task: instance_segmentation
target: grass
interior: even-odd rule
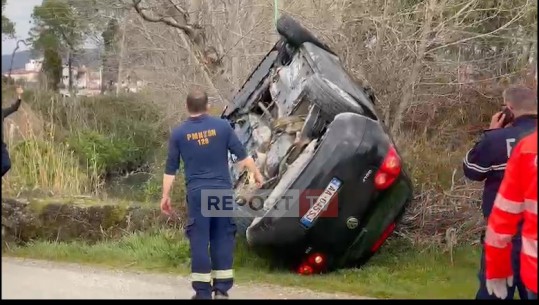
[[[52,92],[41,90],[29,90],[24,93],[21,109],[11,117],[14,123],[5,136],[13,167],[3,180],[2,191],[8,194],[16,194],[21,192],[38,191],[60,195],[97,194],[103,193],[102,184],[107,178],[144,167],[155,153],[157,144],[164,143],[166,131],[155,103],[141,95],[104,96],[83,98],[65,99]],[[11,101],[14,90],[2,87],[3,100]]]
[[[55,194],[73,195],[86,194],[96,184],[97,180],[91,171],[88,171],[80,166],[77,157],[64,145],[55,142],[53,132],[48,135],[38,137],[32,131],[28,135],[24,136],[21,142],[15,143],[8,138],[8,146],[12,163],[12,167],[9,173],[3,178],[2,191],[8,194],[12,194],[27,190],[46,190]]]
[[[473,299],[477,285],[476,274],[479,258],[479,250],[470,246],[464,246],[454,249],[452,262],[450,254],[436,248],[428,248],[418,249],[400,240],[390,240],[374,258],[361,269],[350,269],[324,275],[303,277],[287,271],[272,269],[268,262],[251,254],[241,239],[236,249],[235,262],[237,281],[241,283],[252,282],[261,282],[306,288],[327,292],[340,292],[363,296],[380,298],[443,299],[452,298]],[[3,255],[87,264],[187,275],[189,270],[189,245],[179,232],[163,231],[154,233],[143,233],[127,236],[117,241],[105,241],[92,245],[80,242],[64,243],[37,242],[23,247],[6,248]]]

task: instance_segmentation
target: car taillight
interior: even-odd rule
[[[371,250],[373,253],[377,251],[382,245],[385,241],[391,234],[394,230],[396,226],[396,224],[395,223],[391,223],[384,231],[381,236],[375,243],[372,247]]]
[[[310,255],[309,255],[305,261],[300,265],[298,269],[298,273],[302,275],[310,275],[316,272],[318,273],[322,271],[325,267],[326,263],[326,259],[324,255],[320,253],[314,253]]]
[[[401,161],[394,147],[390,145],[388,152],[375,176],[374,181],[375,186],[378,190],[382,190],[386,189],[393,184],[399,175],[401,171]]]
[[[301,275],[311,275],[313,272],[313,268],[305,263],[301,265],[300,266],[298,269],[298,273]]]
[[[323,266],[325,262],[325,259],[323,255],[318,253],[316,253],[309,256],[308,261],[310,265],[320,267],[318,266]]]

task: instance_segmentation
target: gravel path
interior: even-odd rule
[[[13,258],[2,258],[2,299],[190,299],[193,293],[191,289],[189,281],[186,277],[123,271],[63,263]],[[261,284],[238,284],[231,291],[231,299],[361,299],[361,297],[339,294],[334,294],[315,292],[309,290]]]

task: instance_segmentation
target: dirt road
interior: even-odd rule
[[[2,258],[2,299],[189,299],[192,295],[189,280],[183,277],[177,276],[128,272],[90,267],[73,264],[69,264],[11,258]],[[236,285],[231,291],[231,299],[357,299],[360,297],[338,294],[319,293],[307,290],[274,286],[263,284],[250,284],[248,285]]]

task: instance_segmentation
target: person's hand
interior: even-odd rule
[[[500,111],[493,115],[489,128],[490,129],[498,129],[503,127],[503,122],[505,118],[505,114],[504,113]]]
[[[172,213],[171,202],[171,198],[168,196],[164,196],[161,200],[160,206],[162,213],[163,213],[168,216],[170,216]]]
[[[259,188],[264,184],[265,180],[262,174],[258,171],[254,174],[254,176],[255,182],[258,188]]]
[[[504,299],[507,297],[508,293],[508,287],[512,287],[513,285],[513,277],[511,276],[512,277],[497,279],[487,279],[486,282],[486,286],[487,290],[490,295],[494,295],[500,299]]]
[[[16,88],[16,92],[18,96],[19,99],[21,99],[23,92],[24,94],[24,89],[23,91],[22,86],[21,88],[20,86]]]

